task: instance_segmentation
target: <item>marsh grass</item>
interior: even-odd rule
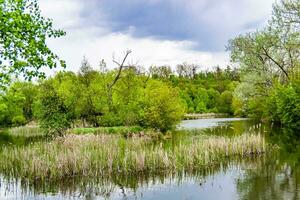
[[[41,128],[37,126],[24,126],[20,127],[15,127],[8,130],[8,134],[10,134],[12,136],[29,137],[40,136],[44,136],[45,134]]]
[[[242,169],[264,167],[265,165],[265,160],[263,156],[259,157],[248,157],[232,160],[225,160],[224,162],[209,166],[203,167],[194,171],[182,172],[161,172],[157,174],[151,173],[140,173],[136,176],[121,175],[121,173],[107,177],[85,176],[87,177],[79,176],[67,177],[60,180],[53,180],[49,179],[41,180],[32,179],[28,180],[23,180],[20,178],[0,179],[10,191],[10,187],[14,188],[17,182],[20,186],[21,190],[23,194],[39,195],[45,193],[45,191],[50,191],[55,194],[60,193],[66,196],[74,196],[76,193],[76,197],[80,199],[85,197],[86,194],[96,194],[103,197],[105,199],[110,199],[112,193],[120,189],[120,187],[124,188],[126,192],[131,191],[136,191],[140,187],[151,187],[152,185],[173,183],[179,185],[187,181],[192,181],[199,184],[204,183],[207,177],[215,175],[216,173],[225,172],[230,169]]]
[[[247,134],[231,138],[218,136],[204,136],[193,141],[181,143],[170,148],[163,148],[163,145],[152,145],[151,139],[145,138],[134,138],[126,139],[119,135],[97,134],[99,135],[89,134],[81,135],[69,134],[64,137],[60,137],[48,142],[39,142],[20,147],[6,146],[0,153],[0,172],[7,176],[18,177],[32,179],[62,179],[67,177],[80,176],[88,176],[97,177],[110,176],[118,174],[127,175],[136,175],[142,173],[147,173],[180,172],[198,170],[205,167],[214,165],[230,158],[260,155],[266,151],[266,145],[264,139],[261,135]]]
[[[92,134],[96,135],[99,134],[114,134],[124,136],[125,138],[130,137],[144,137],[158,138],[162,137],[162,134],[156,131],[149,129],[145,129],[141,127],[137,126],[119,126],[115,127],[102,127],[80,128],[72,128],[67,131],[66,134],[77,134],[75,135]],[[27,126],[15,127],[7,130],[6,133],[11,136],[18,137],[32,137],[47,136],[43,130],[43,129],[38,126],[34,125],[36,126]]]
[[[101,134],[105,133],[109,134],[124,133],[132,132],[130,133],[138,133],[144,130],[144,128],[137,126],[118,126],[116,127],[106,127],[88,128],[75,128],[70,130],[71,133],[78,134],[88,134],[86,133]]]

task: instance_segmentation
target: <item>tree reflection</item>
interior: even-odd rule
[[[295,200],[300,199],[300,187],[299,183],[300,179],[300,143],[299,138],[295,138],[295,134],[290,130],[281,130],[279,134],[277,130],[272,130],[270,134],[267,138],[269,142],[278,145],[280,149],[277,151],[258,160],[256,166],[252,169],[247,169],[242,178],[237,180],[237,189],[241,199],[249,200],[254,199],[288,199]]]

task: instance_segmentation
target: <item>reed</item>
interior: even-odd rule
[[[38,136],[44,136],[45,134],[41,128],[37,126],[23,126],[19,127],[14,127],[10,129],[9,129],[8,133],[13,136],[31,137]]]
[[[171,148],[164,148],[163,145],[155,145],[148,139],[139,137],[127,139],[119,135],[98,134],[98,135],[91,134],[81,135],[69,134],[63,137],[60,137],[48,142],[39,142],[20,147],[8,146],[4,147],[0,153],[0,172],[8,176],[19,177],[31,179],[62,179],[66,177],[79,176],[92,176],[94,177],[109,176],[117,174],[130,175],[137,174],[145,172],[149,173],[174,172],[198,170],[205,167],[219,163],[224,159],[254,155],[259,155],[265,152],[266,146],[264,139],[261,135],[247,134],[231,138],[218,136],[204,136],[197,140],[183,143],[176,145]]]

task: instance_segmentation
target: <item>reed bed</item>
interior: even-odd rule
[[[40,136],[44,136],[45,134],[40,127],[36,126],[23,126],[19,127],[14,127],[10,129],[9,129],[8,133],[13,136],[29,137]]]
[[[20,147],[10,146],[4,147],[0,154],[0,171],[3,175],[32,179],[62,179],[66,177],[79,176],[91,176],[95,177],[108,176],[119,174],[128,175],[138,174],[143,172],[150,173],[189,171],[196,170],[219,163],[224,159],[254,155],[259,155],[265,152],[266,147],[264,139],[261,135],[250,134],[246,134],[232,138],[216,136],[204,136],[200,139],[176,145],[171,148],[163,148],[163,145],[153,145],[149,139],[141,138],[133,138],[127,139],[118,135],[109,135],[105,134],[95,135],[91,134],[81,135],[69,134],[64,137],[60,137],[48,142],[39,142]]]

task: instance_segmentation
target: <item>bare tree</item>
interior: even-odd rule
[[[108,85],[108,99],[109,107],[111,110],[112,104],[112,91],[113,87],[117,82],[120,79],[123,68],[124,70],[125,64],[125,63],[130,53],[132,53],[132,51],[131,50],[127,50],[125,53],[125,55],[122,61],[123,62],[120,62],[116,60],[113,57],[113,61],[116,65],[117,63],[118,68],[117,73],[115,77],[111,83],[109,84]]]
[[[191,78],[189,79],[195,78],[195,77],[197,73],[198,68],[199,70],[199,65],[194,64],[182,63],[184,64],[180,64],[176,66],[176,70],[178,75],[180,76],[178,77],[182,77]]]

